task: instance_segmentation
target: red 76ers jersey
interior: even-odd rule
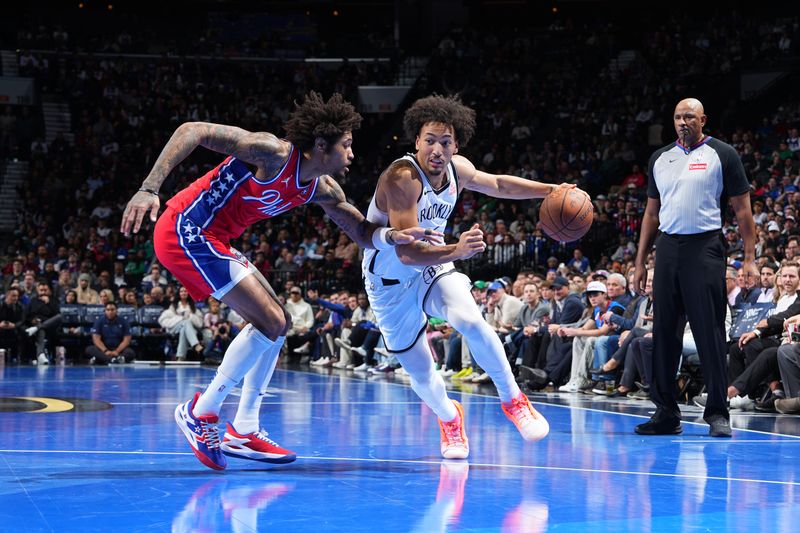
[[[275,177],[265,181],[259,180],[242,161],[230,156],[215,168],[170,199],[166,204],[198,226],[197,232],[203,231],[212,233],[224,242],[240,236],[247,227],[260,220],[274,217],[308,202],[314,195],[319,177],[302,187],[299,181],[300,151],[293,145],[288,160]]]

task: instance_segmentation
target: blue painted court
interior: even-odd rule
[[[468,461],[441,461],[437,420],[400,377],[362,379],[349,374],[292,370],[276,370],[263,416],[271,437],[299,454],[297,462],[287,465],[268,465],[230,458],[227,472],[218,473],[201,466],[174,423],[173,408],[209,382],[213,368],[128,366],[108,367],[1,367],[0,418],[3,422],[0,437],[0,531],[280,531],[413,532],[668,531],[800,531],[800,418],[782,415],[733,414],[733,439],[711,439],[704,424],[684,423],[684,435],[643,438],[632,433],[633,426],[646,418],[651,404],[577,395],[532,395],[538,409],[550,420],[551,433],[542,443],[526,444],[505,418],[491,388],[464,387],[451,393],[464,404],[471,454]],[[701,410],[687,407],[686,420],[697,420]],[[232,414],[236,397],[230,396],[222,414]]]

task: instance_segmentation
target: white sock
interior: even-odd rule
[[[450,274],[438,279],[432,287],[427,300],[428,314],[444,318],[465,338],[476,361],[491,378],[502,402],[508,402],[520,394],[520,390],[515,380],[500,339],[483,318],[469,291],[469,279],[460,274]]]
[[[222,361],[212,382],[199,398],[193,410],[195,415],[219,415],[223,401],[242,378],[258,360],[261,355],[272,347],[274,343],[249,323],[233,340],[226,351]]]
[[[424,336],[420,336],[417,341],[411,349],[396,355],[403,368],[409,373],[412,389],[441,420],[448,422],[454,419],[458,413],[452,401],[447,395],[444,381],[441,375],[436,372],[432,354]]]
[[[257,362],[245,375],[242,387],[242,392],[237,411],[233,424],[234,428],[241,434],[247,434],[260,430],[259,414],[262,401],[265,395],[286,337],[278,337],[271,348],[265,351]]]

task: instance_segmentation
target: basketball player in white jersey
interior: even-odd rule
[[[465,336],[477,362],[491,377],[498,391],[504,413],[516,426],[525,440],[538,441],[550,432],[546,419],[536,411],[516,384],[499,338],[482,317],[470,293],[470,279],[455,270],[452,261],[471,257],[485,250],[482,231],[476,225],[462,233],[457,244],[441,245],[420,241],[385,251],[366,250],[362,265],[367,292],[388,350],[396,356],[410,376],[413,389],[440,419],[442,456],[449,459],[466,458],[470,450],[464,428],[464,412],[459,403],[448,398],[442,377],[435,371],[432,354],[425,339],[426,314],[444,319]],[[499,198],[516,199],[542,198],[559,187],[507,175],[494,175],[477,170],[469,160],[457,154],[459,146],[467,143],[475,130],[475,112],[453,97],[431,96],[416,101],[404,115],[404,127],[408,136],[415,139],[416,152],[394,161],[381,175],[367,215],[368,221],[400,229],[418,226],[443,232],[461,190],[468,189]]]

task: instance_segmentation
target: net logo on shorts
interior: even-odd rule
[[[426,284],[430,284],[434,279],[439,272],[443,270],[443,265],[433,265],[426,267],[423,271],[423,280]]]

